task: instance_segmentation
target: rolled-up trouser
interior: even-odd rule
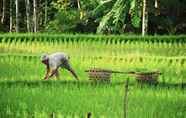
[[[73,76],[77,79],[78,79],[78,77],[74,71],[71,67],[68,60],[63,60],[61,65],[59,66],[62,68],[64,68],[71,72]]]
[[[60,63],[60,67],[63,68],[68,69],[66,70],[71,70],[72,69],[70,65],[68,60],[64,60],[63,60],[61,65]]]

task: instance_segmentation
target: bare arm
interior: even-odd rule
[[[48,65],[46,68],[46,73],[44,79],[48,79],[49,77],[50,69]]]
[[[53,69],[51,72],[50,76],[48,77],[53,77],[51,76],[56,75],[57,71],[57,69]]]

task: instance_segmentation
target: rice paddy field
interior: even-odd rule
[[[91,113],[92,118],[120,118],[125,117],[124,111],[127,111],[126,118],[186,118],[186,95],[185,91],[186,75],[186,36],[148,36],[144,37],[138,36],[126,36],[122,35],[118,36],[111,35],[107,35],[55,34],[1,34],[0,37],[0,117],[3,118],[87,118],[87,113]],[[162,73],[158,78],[158,85],[139,84],[136,80],[136,78],[127,74],[112,74],[111,83],[95,83],[90,81],[85,70],[90,69],[91,68],[100,68],[126,72],[131,71],[158,71]],[[60,72],[60,79],[52,78],[49,80],[43,80],[45,72],[45,67],[40,60],[40,56],[44,53],[60,52],[60,51],[68,53],[70,56],[70,62],[72,66],[76,71],[81,81],[76,81],[68,71],[61,69]],[[127,79],[129,79],[129,84],[127,102],[127,109],[124,108],[125,85]]]

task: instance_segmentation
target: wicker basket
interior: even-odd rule
[[[110,81],[111,75],[112,75],[112,71],[106,70],[104,69],[94,68],[92,69],[84,71],[87,72],[90,80],[97,81]]]
[[[158,81],[158,77],[161,73],[158,71],[154,71],[156,72],[136,72],[133,74],[136,78],[137,81],[142,83],[146,82],[144,83],[157,83]]]
[[[158,77],[161,73],[159,71],[149,72],[136,72],[132,71],[130,72],[125,72],[115,71],[103,69],[97,68],[91,68],[93,69],[85,70],[85,72],[87,72],[90,79],[90,80],[97,81],[110,81],[111,79],[112,72],[113,73],[128,74],[134,76],[138,82],[147,83],[157,83],[158,81],[157,82]]]

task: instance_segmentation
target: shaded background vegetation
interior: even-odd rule
[[[90,33],[118,34],[127,33],[134,33],[138,34],[141,33],[141,22],[142,0],[36,0],[36,4],[37,28],[37,32],[51,32]],[[148,21],[148,34],[184,34],[186,31],[186,6],[185,8],[186,0],[153,0],[147,1]],[[1,20],[0,25],[0,32],[16,32],[16,5],[14,0],[0,0],[0,16]],[[19,28],[19,32],[28,32],[27,25],[27,19],[29,18],[30,24],[30,32],[34,32],[34,9],[33,0],[18,0],[19,6],[19,12],[18,17],[20,22],[18,24]],[[26,1],[30,1],[30,5],[27,7],[30,9],[28,18],[26,16]],[[10,17],[12,17],[12,29],[10,29]],[[158,5],[155,5],[155,2],[158,2]]]

